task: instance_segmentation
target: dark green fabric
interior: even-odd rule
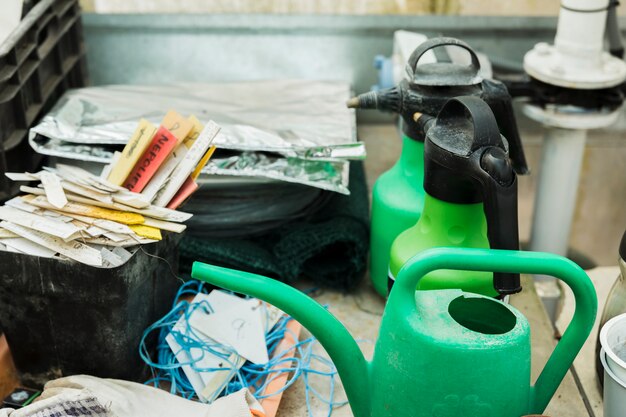
[[[264,235],[246,239],[210,238],[183,237],[180,248],[182,273],[189,274],[193,262],[198,261],[257,273],[279,279],[285,282],[292,282],[299,278],[304,277],[312,280],[318,285],[350,290],[358,284],[365,272],[369,245],[369,209],[368,194],[362,162],[352,162],[350,172],[350,196],[335,194],[321,210],[305,218],[283,225]]]

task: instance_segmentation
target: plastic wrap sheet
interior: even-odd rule
[[[272,153],[256,152],[223,152],[217,151],[203,170],[199,180],[201,184],[207,184],[211,178],[220,177],[224,179],[234,176],[239,177],[238,184],[244,183],[244,178],[249,178],[252,182],[256,177],[305,185],[349,195],[349,162],[345,161],[309,160],[299,158],[287,157]],[[38,135],[31,140],[31,145],[39,153],[54,157],[62,158],[77,163],[82,166],[84,162],[91,163],[89,170],[97,174],[111,161],[114,150],[122,150],[122,145],[95,145],[75,144],[54,139],[50,140]],[[94,167],[93,163],[103,165],[99,168]]]
[[[40,154],[84,162],[109,163],[115,150],[121,150],[134,130],[139,119],[145,118],[157,124],[170,108],[185,114],[193,114],[203,121],[214,120],[223,127],[214,143],[221,149],[233,152],[218,152],[204,169],[203,176],[230,176],[264,178],[307,185],[348,195],[349,168],[347,160],[365,158],[365,149],[362,143],[356,141],[355,111],[345,108],[345,101],[352,94],[349,85],[343,82],[289,80],[204,84],[181,84],[157,86],[116,85],[69,90],[35,128],[31,128],[29,143]]]
[[[246,151],[267,151],[304,159],[361,159],[365,157],[365,147],[356,141],[355,112],[344,105],[351,94],[350,85],[344,82],[291,80],[204,84],[180,84],[152,86],[116,85],[69,90],[32,131],[46,137],[76,144],[125,144],[132,133],[139,119],[144,118],[158,124],[167,110],[174,109],[184,114],[195,114],[203,123],[211,119],[223,127],[215,142],[219,148]]]

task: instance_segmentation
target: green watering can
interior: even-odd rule
[[[516,417],[543,412],[591,330],[596,316],[597,301],[593,285],[583,270],[568,259],[549,254],[500,250],[457,248],[435,248],[422,252],[411,259],[400,271],[388,299],[372,361],[368,362],[347,329],[328,311],[312,299],[286,284],[261,276],[195,262],[192,274],[194,278],[266,301],[286,312],[308,329],[322,344],[333,360],[344,386],[355,417]],[[495,299],[454,289],[414,291],[419,281],[427,273],[441,269],[520,273],[550,275],[559,278],[572,289],[576,300],[576,310],[570,325],[555,348],[534,386],[530,386],[531,370],[530,326],[526,318],[516,309]]]

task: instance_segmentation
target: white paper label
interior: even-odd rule
[[[238,354],[256,364],[264,364],[269,361],[263,325],[259,307],[261,302],[257,300],[256,307],[248,304],[244,307],[239,306],[222,311],[218,311],[209,315],[193,315],[189,320],[191,326],[205,335],[225,345],[233,348]]]
[[[123,260],[117,255],[115,254],[111,251],[105,248],[102,248],[100,252],[103,260],[103,266],[108,267],[116,267],[123,264]]]
[[[102,266],[102,258],[99,251],[81,243],[76,241],[70,242],[66,242],[61,239],[5,221],[1,221],[0,226],[17,234],[29,240],[47,248],[53,250],[79,262],[94,266]]]
[[[183,160],[187,153],[187,149],[184,145],[180,145],[169,155],[165,161],[156,172],[150,181],[141,193],[146,199],[152,202],[159,191],[164,187],[173,171]]]
[[[11,247],[20,251],[26,254],[41,257],[49,258],[53,257],[56,253],[55,251],[42,246],[21,237],[15,237],[17,238],[2,239],[1,242],[5,245]]]
[[[39,216],[35,214],[30,213],[7,206],[2,206],[0,209],[0,219],[51,235],[59,237],[63,239],[69,239],[81,230],[71,223],[67,223],[46,217]]]
[[[193,144],[186,154],[184,158],[173,171],[167,184],[157,195],[154,202],[155,206],[165,207],[181,187],[185,181],[193,171],[210,146],[215,137],[220,132],[220,127],[215,123],[210,121],[202,131],[200,135]]]
[[[67,190],[69,193],[73,193],[79,196],[83,196],[100,202],[112,204],[114,199],[109,194],[105,194],[96,192],[91,188],[80,185],[75,184],[66,180],[65,180],[60,183],[66,191]]]
[[[38,175],[27,173],[8,172],[4,174],[13,181],[18,182],[27,182],[39,180],[39,175]]]
[[[57,208],[62,209],[68,202],[66,197],[60,180],[54,173],[46,172],[42,172],[40,176],[42,185],[43,185],[47,198],[50,203]]]

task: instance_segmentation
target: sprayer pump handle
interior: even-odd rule
[[[512,98],[504,84],[498,81],[485,79],[482,84],[483,86],[483,98],[488,104],[496,118],[502,134],[507,140],[509,147],[509,154],[512,161],[515,172],[519,175],[525,175],[529,173],[529,169],[526,160],[525,155],[518,128],[512,103]]]
[[[479,75],[480,69],[480,64],[477,56],[473,49],[466,43],[458,39],[447,37],[439,37],[429,39],[418,46],[411,55],[406,66],[406,71],[409,79],[412,83],[429,86],[456,86],[475,85],[481,82],[483,78]],[[440,62],[418,65],[420,60],[427,51],[443,46],[456,46],[464,49],[469,53],[470,59],[470,65],[464,65],[447,62]]]

